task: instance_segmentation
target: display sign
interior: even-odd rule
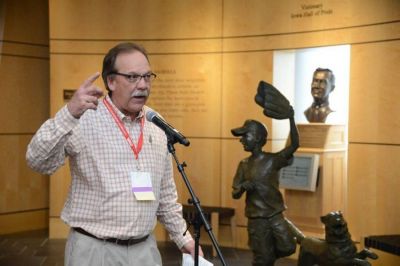
[[[318,174],[319,156],[318,154],[300,153],[295,153],[293,163],[289,166],[282,168],[280,172],[280,188],[310,191],[316,191],[316,186]]]

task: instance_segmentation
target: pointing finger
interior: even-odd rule
[[[87,87],[86,93],[89,95],[96,96],[98,98],[102,96],[103,95],[103,91],[98,87],[96,86],[92,86],[88,88]]]
[[[82,83],[81,87],[87,87],[93,84],[93,83],[100,75],[99,71],[98,73],[97,71],[96,73],[92,75],[86,80]]]
[[[94,96],[87,96],[83,99],[85,103],[92,103],[96,105],[97,107],[98,103],[98,98]]]

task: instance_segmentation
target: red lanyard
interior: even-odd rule
[[[143,133],[144,121],[144,117],[142,117],[141,121],[141,125],[140,134],[137,145],[137,149],[135,146],[133,142],[121,120],[117,115],[112,107],[106,98],[104,98],[103,101],[106,107],[115,121],[131,148],[134,154],[136,159],[138,159],[138,156],[142,148],[143,144]]]

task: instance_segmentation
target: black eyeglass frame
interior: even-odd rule
[[[131,83],[138,83],[143,78],[145,82],[149,83],[153,81],[158,76],[154,73],[147,73],[142,75],[140,74],[135,73],[131,74],[127,74],[118,72],[111,72],[110,75],[119,75],[124,77]]]

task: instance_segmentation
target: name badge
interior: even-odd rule
[[[155,196],[153,192],[152,184],[150,174],[149,172],[131,172],[130,175],[132,187],[132,191],[138,201],[151,201],[155,200]]]

